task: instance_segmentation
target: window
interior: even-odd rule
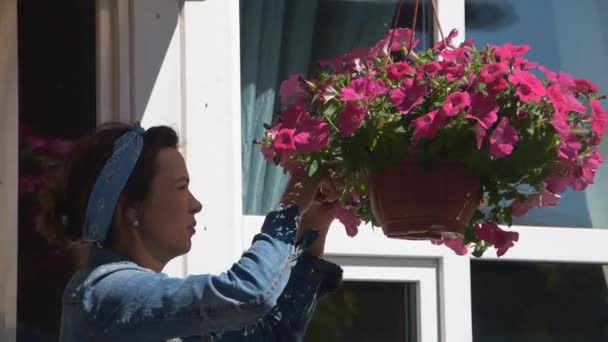
[[[306,74],[313,69],[317,60],[328,59],[356,48],[370,46],[382,38],[390,27],[397,1],[378,0],[374,1],[336,0],[298,1],[294,0],[272,1],[248,1],[240,0],[241,51],[241,100],[242,122],[243,210],[246,215],[263,215],[277,204],[286,183],[286,178],[281,169],[268,165],[260,153],[260,148],[251,142],[263,135],[263,123],[271,123],[274,114],[281,109],[277,96],[280,83],[294,73]],[[416,31],[421,41],[421,48],[429,47],[433,40],[432,31],[432,14],[429,1],[423,1],[418,14]],[[411,27],[414,0],[404,2],[398,23],[399,27]]]
[[[608,90],[608,66],[605,62],[608,58],[608,37],[605,33],[608,26],[600,14],[608,12],[608,3],[602,1],[586,0],[582,1],[556,0],[542,0],[527,2],[516,0],[489,1],[485,0],[466,0],[466,30],[467,38],[473,38],[478,45],[511,43],[531,45],[531,49],[527,56],[530,60],[538,62],[553,70],[563,70],[575,76],[590,79],[602,90]],[[597,173],[595,183],[584,192],[566,191],[556,207],[531,210],[526,216],[514,221],[519,225],[597,228],[608,228],[608,212],[602,196],[608,193],[608,169],[604,166]],[[608,158],[608,139],[605,139],[601,147],[604,159]]]
[[[565,342],[575,341],[580,342],[605,341],[608,339],[608,267],[595,264],[547,263],[500,262],[473,261],[471,267],[472,276],[471,280],[473,325],[474,342],[512,341]]]
[[[336,293],[321,301],[307,331],[306,340],[311,342],[322,341],[371,341],[386,342],[390,341],[409,342],[417,341],[416,328],[416,284],[397,282],[362,282],[346,281]]]

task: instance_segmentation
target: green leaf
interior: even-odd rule
[[[318,171],[319,165],[317,160],[313,160],[311,164],[309,165],[308,174],[309,177],[314,177]]]

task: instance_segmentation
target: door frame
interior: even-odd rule
[[[2,0],[0,4],[0,217],[2,221],[0,225],[0,294],[0,341],[15,341],[17,328],[17,287],[18,209],[18,100],[18,53],[17,0]]]

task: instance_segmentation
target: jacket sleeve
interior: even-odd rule
[[[342,278],[342,268],[328,261],[303,254],[293,270],[287,286],[279,298],[276,306],[266,315],[261,319],[250,325],[238,331],[231,331],[213,334],[215,338],[214,341],[229,342],[244,341],[277,341],[286,342],[303,340],[308,326],[313,316],[319,300],[326,294],[333,291],[340,285]]]
[[[173,337],[203,335],[218,331],[238,330],[255,323],[272,311],[290,279],[291,271],[302,251],[294,245],[300,213],[296,206],[271,212],[266,218],[260,234],[256,235],[252,245],[228,271],[218,275],[193,275],[184,279],[174,278],[139,267],[117,267],[111,264],[97,267],[83,284],[83,309],[87,318],[96,321],[95,326],[102,326],[97,334],[105,340],[165,340]]]

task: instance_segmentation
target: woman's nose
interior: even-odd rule
[[[192,204],[191,209],[194,213],[198,213],[202,210],[203,206],[202,206],[201,202],[200,202],[195,198],[197,197],[192,196]]]

